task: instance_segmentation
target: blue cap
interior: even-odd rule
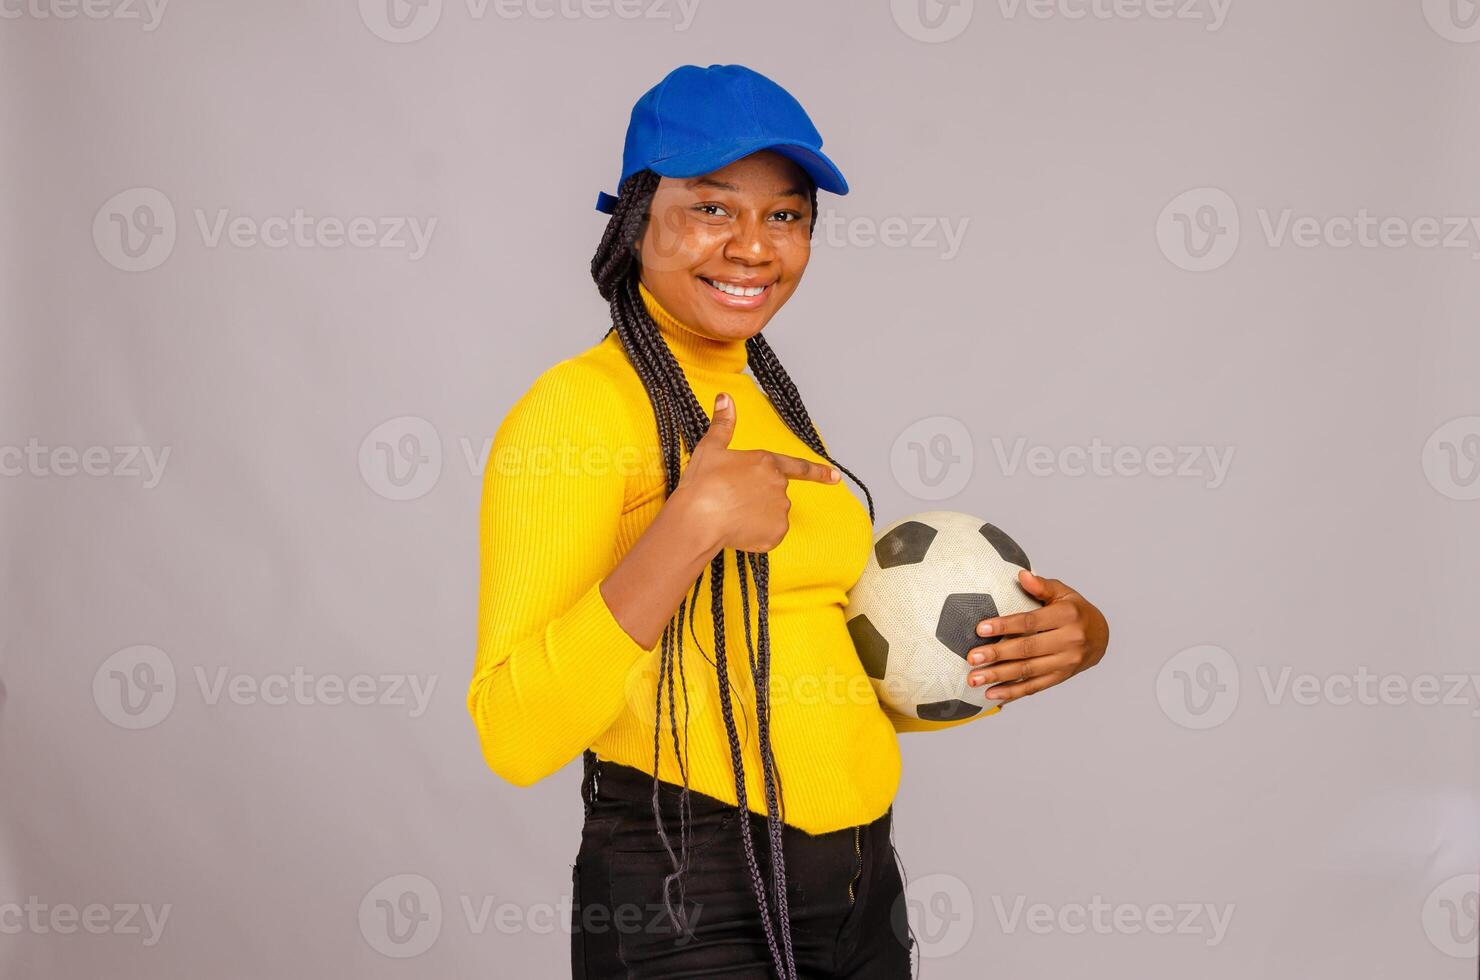
[[[849,188],[839,169],[821,152],[822,138],[799,102],[776,82],[742,65],[712,65],[705,69],[687,64],[674,70],[635,103],[627,131],[618,190],[630,175],[648,168],[665,177],[684,178],[710,173],[752,153],[768,148],[790,159],[804,169],[820,189],[844,196]],[[596,209],[605,213],[613,212],[618,198],[603,192],[598,195]]]

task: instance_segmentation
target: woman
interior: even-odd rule
[[[546,371],[518,401],[497,431],[485,477],[478,654],[468,700],[489,766],[513,783],[528,786],[584,752],[586,821],[573,879],[572,966],[577,977],[908,977],[911,947],[889,828],[900,763],[896,732],[952,727],[891,715],[875,699],[846,630],[843,607],[871,547],[873,510],[851,495],[793,384],[760,332],[795,291],[808,264],[818,188],[844,195],[847,185],[801,105],[769,78],[734,65],[678,68],[638,101],[629,124],[618,196],[597,198],[611,216],[591,268],[614,324],[602,342]],[[1101,659],[1108,639],[1104,618],[1063,584],[1024,574],[1023,585],[1046,605],[1029,616],[986,621],[980,633],[1004,640],[979,652],[995,661],[973,670],[992,698],[1010,701],[1058,683]]]

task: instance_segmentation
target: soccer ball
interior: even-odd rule
[[[993,525],[970,515],[952,512],[926,512],[899,520],[880,531],[864,570],[848,596],[847,625],[859,657],[880,701],[899,714],[932,722],[970,719],[999,704],[967,684],[969,650],[1002,639],[978,637],[975,627],[982,619],[1028,611],[1042,605],[1023,590],[1017,579],[1018,569],[1031,569],[1027,555],[1010,537]]]

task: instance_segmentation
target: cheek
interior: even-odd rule
[[[800,241],[788,240],[784,245],[777,248],[777,253],[782,269],[782,281],[788,286],[787,295],[796,288],[808,265],[811,252],[810,243],[804,236]]]
[[[805,269],[810,258],[812,244],[805,221],[795,223],[783,234],[776,237],[774,241],[774,247],[783,266],[789,274],[799,276]]]
[[[717,236],[702,223],[688,220],[682,213],[677,211],[666,214],[661,220],[651,221],[643,240],[640,260],[648,272],[686,274],[706,261],[718,243]]]

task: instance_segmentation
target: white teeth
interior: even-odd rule
[[[762,294],[766,287],[742,287],[706,279],[705,281],[717,289],[728,294],[743,297],[753,297]]]

